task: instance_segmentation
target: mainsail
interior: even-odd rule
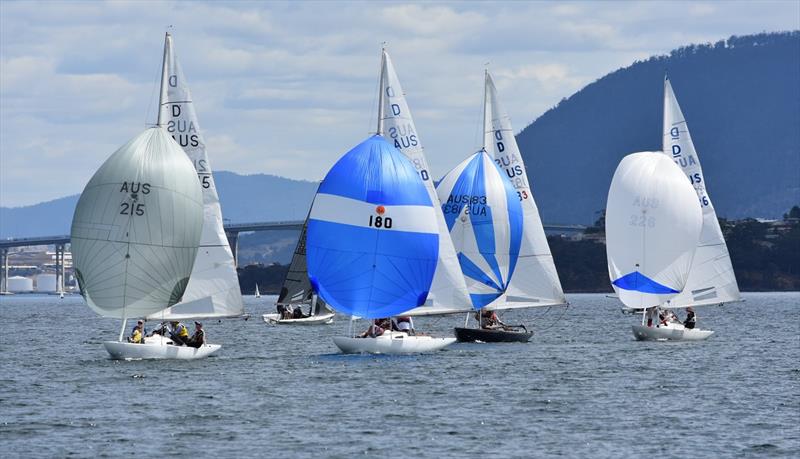
[[[277,304],[294,306],[299,305],[311,304],[312,308],[311,315],[317,315],[329,309],[323,299],[315,296],[308,277],[306,251],[306,243],[308,224],[308,218],[307,216],[302,229],[294,253],[293,257],[283,283],[277,302]]]
[[[687,284],[683,292],[670,300],[664,307],[683,307],[723,303],[740,300],[740,294],[727,247],[712,203],[707,191],[705,178],[685,120],[668,78],[664,80],[663,153],[674,160],[682,169],[694,187],[702,209],[703,217],[703,224],[700,238]]]
[[[645,152],[631,154],[623,158],[616,170],[609,190],[606,214],[606,232],[608,267],[611,284],[621,300],[628,308],[645,308],[659,305],[680,293],[686,284],[700,233],[702,217],[695,193],[678,166],[663,155]]]
[[[86,186],[77,204],[71,228],[71,243],[74,265],[81,292],[90,307],[100,315],[117,318],[140,317],[155,313],[177,303],[184,293],[198,249],[203,221],[203,197],[191,161],[162,128],[150,128],[117,150],[97,171]]]
[[[180,303],[151,317],[153,319],[172,319],[210,317],[229,317],[243,315],[244,309],[235,262],[224,231],[220,203],[206,150],[206,146],[198,121],[189,89],[173,48],[171,35],[167,32],[165,40],[158,124],[168,132],[183,149],[194,165],[202,189],[204,208],[204,219],[200,246],[188,285]]]
[[[432,203],[436,204],[434,212],[439,235],[439,256],[433,282],[428,299],[424,305],[409,312],[408,315],[442,314],[472,310],[471,302],[451,238],[441,210],[438,205],[437,193],[426,157],[402,88],[388,53],[384,49],[382,55],[379,100],[378,134],[382,136],[409,159],[423,182]]]
[[[370,318],[388,317],[405,312],[424,303],[429,292],[436,268],[439,243],[433,203],[412,164],[380,135],[369,138],[345,154],[330,170],[320,185],[309,215],[306,246],[309,278],[316,292],[337,311],[356,316]]]
[[[481,150],[468,158],[447,174],[438,185],[438,195],[441,202],[445,221],[454,245],[458,251],[458,257],[474,308],[479,309],[493,302],[505,293],[514,275],[520,248],[523,230],[523,213],[516,191],[504,173],[485,151]]]
[[[488,70],[485,75],[484,120],[484,148],[509,178],[522,205],[524,228],[521,246],[514,276],[511,280],[505,295],[493,303],[488,309],[504,309],[565,304],[566,300],[555,266],[529,182],[525,165],[514,135],[510,119],[499,103],[495,86]]]

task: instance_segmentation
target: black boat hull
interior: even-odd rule
[[[529,332],[501,330],[491,330],[470,328],[454,327],[455,335],[458,342],[472,342],[479,341],[488,343],[509,342],[528,342],[534,332]]]

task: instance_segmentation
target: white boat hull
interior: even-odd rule
[[[387,332],[380,336],[373,338],[355,338],[338,336],[333,338],[334,343],[344,354],[359,353],[382,354],[410,354],[432,352],[437,351],[455,342],[457,338],[437,338],[425,335],[421,336],[410,336],[405,333],[399,332]]]
[[[333,323],[334,313],[319,314],[314,316],[297,319],[281,319],[279,314],[275,313],[271,314],[263,314],[262,317],[265,322],[272,325],[317,325],[328,324]]]
[[[206,357],[214,353],[220,349],[222,345],[216,344],[206,344],[198,348],[172,345],[170,339],[157,336],[147,337],[144,344],[131,343],[114,341],[107,341],[102,344],[110,355],[112,359],[125,360],[162,359],[185,360],[192,360]]]
[[[653,327],[648,327],[645,325],[633,325],[632,328],[635,338],[640,341],[700,341],[709,338],[714,332],[710,330],[692,329],[685,328],[682,324],[676,323],[671,323],[665,326]]]

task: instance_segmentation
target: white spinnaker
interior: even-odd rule
[[[158,123],[176,140],[193,163],[203,192],[204,220],[200,246],[192,273],[182,302],[149,318],[152,319],[177,319],[211,317],[229,317],[243,315],[244,309],[235,262],[224,231],[220,204],[206,150],[205,142],[197,118],[190,91],[173,48],[172,37],[168,32],[165,41]]]
[[[439,202],[431,173],[402,88],[389,56],[384,50],[382,54],[378,132],[410,160],[423,180],[432,202],[435,204]],[[430,292],[425,305],[410,311],[404,315],[429,315],[450,313],[473,310],[463,275],[440,206],[434,205],[439,233],[439,257]]]
[[[82,293],[89,306],[100,315],[119,318],[142,317],[159,311],[179,301],[185,290],[198,249],[203,221],[202,193],[191,162],[171,137],[162,128],[151,128],[134,138],[114,153],[95,173],[80,196],[73,219],[71,231],[71,247],[75,269]]]
[[[740,293],[726,244],[713,205],[706,189],[705,178],[684,117],[668,79],[665,79],[664,90],[663,152],[680,166],[694,187],[703,212],[703,227],[688,280],[684,291],[663,306],[669,307],[683,307],[723,303],[740,300]]]
[[[614,174],[609,192],[606,213],[606,238],[609,275],[614,289],[623,303],[629,308],[641,308],[659,305],[682,291],[687,281],[702,225],[702,216],[695,192],[678,166],[666,156],[649,152],[629,154],[621,161]],[[635,289],[618,286],[626,280],[642,286]]]
[[[485,78],[484,121],[484,147],[500,168],[504,170],[517,191],[521,201],[524,222],[522,242],[515,271],[505,295],[489,305],[486,309],[506,309],[565,304],[566,300],[531,189],[524,162],[515,138],[510,119],[498,101],[496,88],[490,75],[487,70]]]

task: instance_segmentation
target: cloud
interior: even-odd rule
[[[474,149],[480,122],[484,64],[490,60],[501,100],[518,130],[582,86],[637,59],[692,43],[718,40],[733,34],[800,28],[800,5],[795,2],[758,3],[590,2],[491,2],[393,3],[375,2],[193,2],[152,0],[120,2],[0,2],[0,206],[28,204],[79,192],[91,174],[114,150],[154,120],[164,32],[171,23],[176,49],[190,86],[214,167],[244,173],[268,173],[296,178],[319,179],[339,156],[374,130],[380,44],[387,41],[434,175],[441,176]]]

